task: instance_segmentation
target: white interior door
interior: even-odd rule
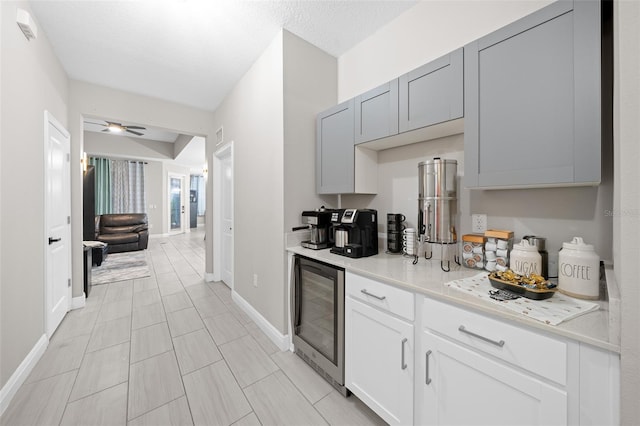
[[[168,174],[169,202],[169,234],[175,234],[184,233],[185,229],[185,176],[176,174]]]
[[[233,206],[234,202],[233,183],[234,176],[233,167],[233,142],[229,142],[215,152],[213,158],[213,184],[214,230],[213,241],[214,267],[213,280],[222,281],[233,290],[234,266],[233,248],[234,244],[234,211]]]
[[[49,113],[45,111],[45,204],[46,252],[45,256],[46,268],[45,296],[46,322],[46,333],[50,338],[69,309],[71,298],[70,264],[71,256],[70,225],[70,139],[69,134]]]
[[[221,165],[222,178],[221,183],[221,208],[222,242],[221,252],[222,268],[222,280],[231,288],[233,288],[233,194],[233,167],[231,154],[222,158]]]

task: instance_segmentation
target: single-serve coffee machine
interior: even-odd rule
[[[331,249],[332,253],[354,258],[366,257],[378,254],[377,215],[377,211],[370,209],[345,209],[336,211],[332,217],[332,225],[331,232],[334,245]]]
[[[330,240],[329,235],[331,227],[331,221],[333,210],[322,208],[311,211],[302,211],[302,223],[308,225],[310,230],[310,240],[304,241],[301,242],[301,246],[307,248],[317,250],[331,247],[332,243]]]

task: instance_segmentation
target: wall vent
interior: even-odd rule
[[[216,132],[216,145],[223,143],[223,127],[221,126]]]

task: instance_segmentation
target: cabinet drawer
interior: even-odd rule
[[[410,321],[414,321],[414,294],[410,292],[363,277],[362,276],[347,272],[345,282],[345,291],[347,295],[384,310],[404,318]]]
[[[461,342],[473,348],[489,354],[562,385],[566,385],[567,379],[567,342],[547,336],[498,320],[441,302],[425,298],[423,306],[423,326],[456,341]]]

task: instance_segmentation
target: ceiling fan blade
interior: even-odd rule
[[[108,129],[103,129],[102,132],[109,132],[111,131],[107,128]]]
[[[146,128],[145,127],[137,126],[123,126],[126,127],[128,129],[133,129],[146,130]]]
[[[125,130],[130,133],[134,134],[138,136],[143,136],[143,133],[138,132],[131,130],[128,128]]]

